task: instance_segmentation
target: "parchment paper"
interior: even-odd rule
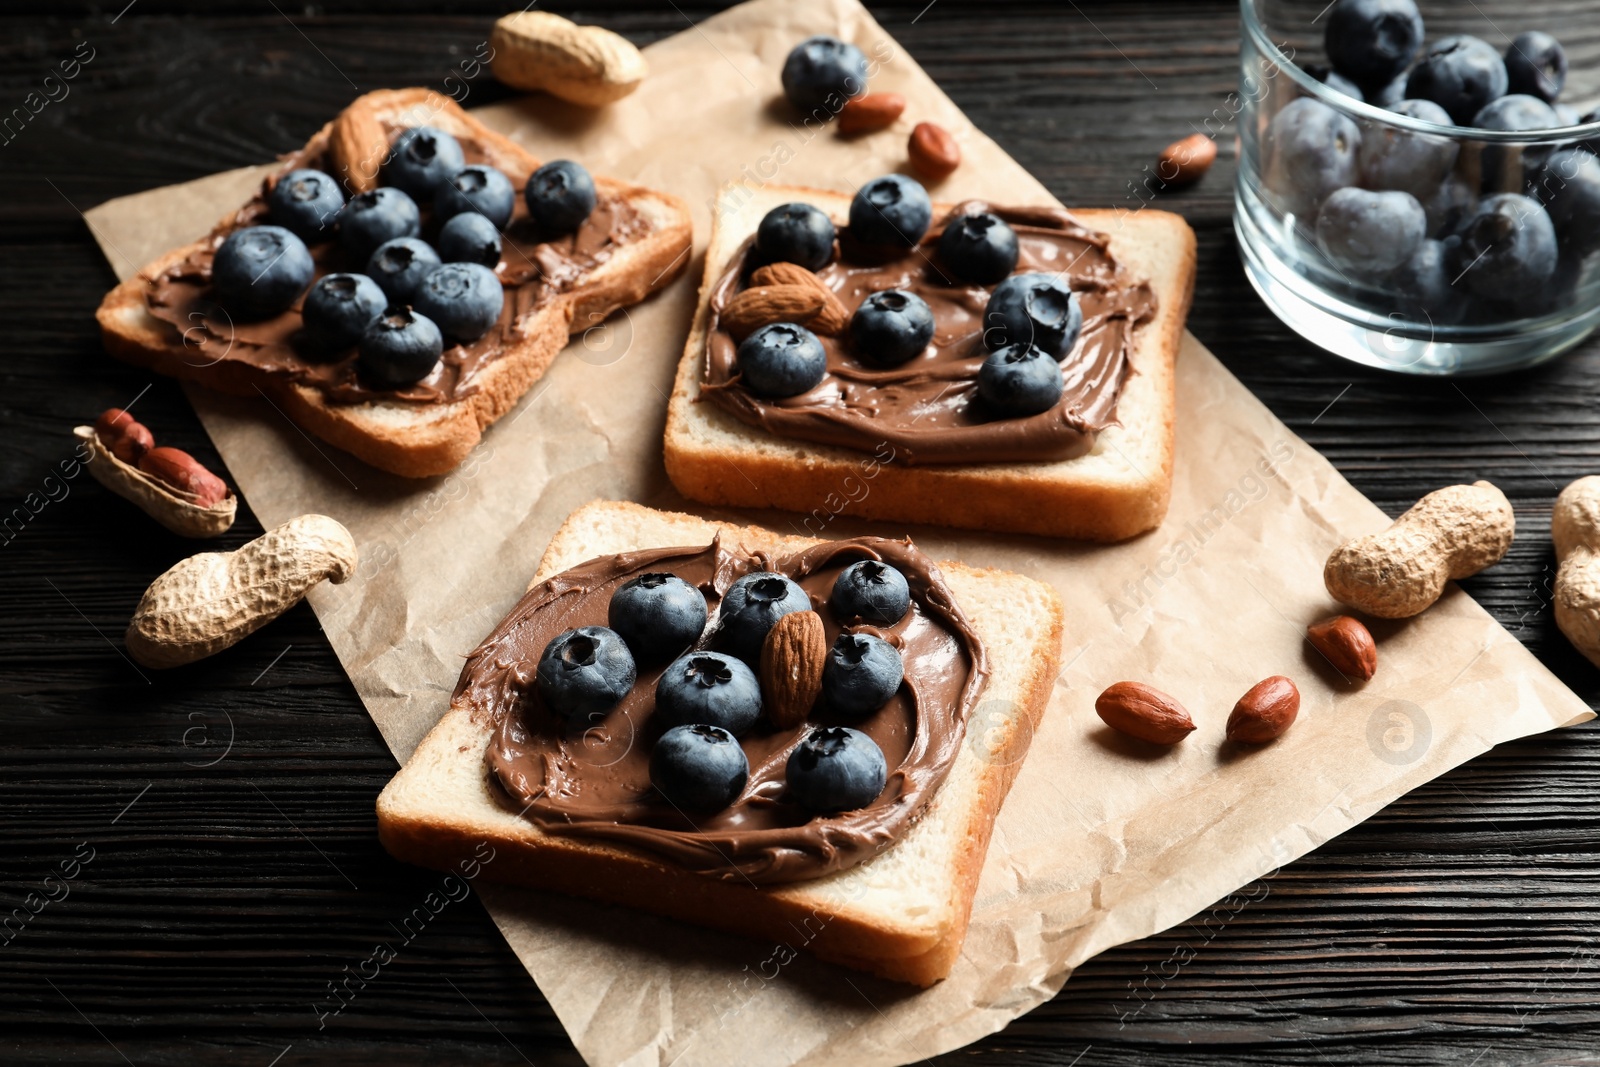
[[[1342,538],[1382,528],[1388,520],[1246,391],[1200,344],[1188,337],[1180,359],[1177,471],[1171,512],[1159,531],[1118,547],[1095,547],[938,529],[910,531],[933,556],[1024,571],[1057,587],[1068,609],[1063,668],[1047,715],[997,824],[963,957],[950,979],[923,993],[788,954],[774,946],[717,935],[616,908],[501,887],[479,887],[494,918],[590,1064],[902,1064],[955,1048],[998,1029],[1056,993],[1073,968],[1103,949],[1173,926],[1371,815],[1412,788],[1503,741],[1591,718],[1591,712],[1466,595],[1454,590],[1422,617],[1380,630],[1380,673],[1364,687],[1343,683],[1302,640],[1303,625],[1333,608],[1321,585],[1322,560]],[[249,504],[267,527],[306,511],[329,513],[349,526],[363,554],[358,575],[344,586],[317,588],[311,598],[333,646],[395,755],[402,762],[445,709],[462,660],[518,597],[550,535],[574,506],[602,496],[694,510],[671,491],[659,456],[667,393],[692,313],[712,195],[725,179],[848,189],[901,163],[910,122],[932,118],[956,133],[967,161],[934,195],[1045,203],[1049,194],[974,127],[853,0],[756,0],[648,48],[652,74],[638,93],[596,115],[540,96],[478,112],[543,158],[573,157],[596,169],[674,191],[693,205],[698,246],[688,275],[658,297],[587,332],[454,474],[419,484],[383,474],[303,434],[268,404],[191,391],[196,408]],[[814,31],[852,38],[880,62],[872,85],[908,96],[907,119],[891,133],[851,140],[794,127],[778,102],[777,72],[789,47]],[[111,202],[89,213],[90,224],[119,274],[200,233],[249,194],[263,170],[255,167]],[[1147,680],[1180,697],[1201,728],[1173,752],[1151,756],[1102,727],[1092,708],[1099,690],[1119,679]],[[1218,743],[1228,710],[1251,683],[1278,672],[1298,678],[1304,699],[1299,723],[1275,745],[1239,752]],[[838,520],[827,533],[907,531]],[[753,517],[790,531],[796,517],[775,513]]]

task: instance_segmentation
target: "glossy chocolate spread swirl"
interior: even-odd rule
[[[534,587],[469,658],[453,697],[493,729],[485,762],[512,806],[546,832],[643,849],[691,871],[732,880],[771,884],[813,878],[863,862],[900,838],[933,798],[959,753],[968,720],[989,674],[984,647],[934,564],[909,542],[868,537],[826,543],[780,559],[723,546],[720,537],[708,546],[637,551],[590,560]],[[742,574],[778,570],[803,586],[823,620],[829,645],[845,629],[879,636],[900,650],[906,667],[903,687],[883,708],[862,718],[844,718],[819,706],[808,721],[788,730],[776,730],[763,718],[741,742],[751,767],[747,789],[728,809],[692,819],[656,794],[649,781],[648,762],[660,729],[653,721],[655,685],[666,663],[641,663],[634,691],[598,723],[568,723],[542,705],[533,682],[538,658],[549,641],[567,628],[606,624],[611,594],[623,583],[646,572],[672,572],[701,589],[713,613],[709,647],[715,647],[715,610],[725,592]],[[880,797],[864,808],[829,816],[811,814],[783,796],[787,756],[812,727],[845,724],[866,732],[882,748],[890,773]],[[878,559],[902,571],[911,587],[912,607],[898,624],[882,627],[833,616],[826,599],[843,567],[860,559]]]
[[[235,229],[271,222],[265,196],[275,175],[249,203],[211,234],[204,247],[163,271],[146,291],[149,314],[175,327],[196,366],[238,363],[317,388],[333,403],[356,403],[378,399],[425,403],[451,402],[477,392],[477,376],[506,350],[518,319],[581,282],[585,276],[650,227],[624,198],[603,195],[575,235],[541,242],[531,229],[526,205],[520,194],[502,240],[502,259],[495,269],[507,291],[499,321],[479,340],[445,347],[440,363],[428,377],[398,390],[371,386],[358,375],[354,349],[327,358],[298,344],[303,296],[288,312],[263,321],[235,321],[215,301],[209,284],[214,251]],[[366,264],[347,257],[336,239],[310,246],[317,278],[332,272],[363,272]],[[300,153],[278,175],[303,166],[328,170],[323,158]],[[479,145],[470,138],[460,140],[468,164],[489,162]],[[424,204],[422,238],[434,241],[437,228]],[[519,191],[528,176],[524,173],[507,175]]]
[[[926,351],[900,367],[882,368],[856,358],[844,336],[820,338],[827,353],[827,374],[818,386],[793,398],[772,399],[756,396],[737,378],[736,342],[720,325],[720,313],[748,281],[751,242],[746,243],[713,289],[702,394],[743,421],[779,436],[873,452],[890,445],[896,462],[910,464],[1040,461],[1072,458],[1089,452],[1099,431],[1115,423],[1116,405],[1130,373],[1135,328],[1153,317],[1158,302],[1148,283],[1134,277],[1110,255],[1108,235],[1084,227],[1065,211],[1048,208],[1004,208],[968,200],[936,223],[916,248],[886,261],[855,244],[843,229],[831,262],[817,273],[851,313],[872,293],[892,288],[912,291],[927,302],[935,318],[935,336]],[[1014,227],[1019,243],[1017,271],[1062,274],[1081,303],[1084,319],[1079,341],[1061,362],[1066,387],[1058,405],[1034,416],[1003,418],[987,413],[976,396],[977,374],[986,356],[982,316],[993,288],[956,283],[938,266],[937,241],[951,218],[990,210]]]

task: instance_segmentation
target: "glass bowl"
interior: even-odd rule
[[[1326,85],[1304,67],[1322,63],[1327,0],[1241,0],[1241,84],[1236,106],[1240,144],[1234,225],[1247,276],[1269,307],[1292,329],[1329,352],[1364,365],[1411,374],[1460,375],[1493,373],[1533,365],[1570,350],[1600,324],[1600,155],[1600,121],[1522,132],[1467,128],[1386,110]],[[1428,44],[1456,32],[1475,33],[1458,5],[1422,5]],[[1560,103],[1589,112],[1596,104],[1593,72],[1572,71]],[[1540,27],[1536,15],[1498,15],[1511,34]],[[1484,14],[1480,30],[1492,44],[1502,36]],[[1571,109],[1560,120],[1577,120]]]

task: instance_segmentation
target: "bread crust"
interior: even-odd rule
[[[488,773],[483,758],[491,733],[464,705],[453,705],[377,800],[379,836],[386,849],[402,860],[444,870],[471,858],[485,841],[495,853],[480,875],[486,879],[585,896],[788,946],[882,977],[927,986],[947,976],[959,957],[995,818],[1039,725],[1057,674],[1062,635],[1061,605],[1052,589],[1020,575],[941,562],[940,568],[993,653],[996,671],[979,707],[1006,701],[1007,717],[982,723],[983,736],[972,735],[928,811],[900,842],[866,864],[815,881],[764,886],[690,873],[643,851],[544,833],[520,815]],[[618,502],[596,502],[575,511],[552,540],[533,583],[593,555],[636,548],[707,542],[716,530],[748,547],[788,553],[817,542]],[[913,862],[894,853],[915,848],[918,889],[925,899],[915,908],[872,887]],[[1026,615],[1032,622],[1026,641],[1008,640],[995,632],[1006,612]]]
[[[452,403],[422,404],[380,400],[356,404],[332,403],[318,390],[239,362],[197,363],[174,327],[147,314],[145,290],[165,269],[203,247],[210,237],[170,251],[111,289],[96,313],[106,350],[115,358],[238,396],[263,394],[298,426],[386,471],[415,479],[449,472],[463,460],[489,426],[506,414],[543,374],[566,343],[574,323],[585,326],[670,284],[687,267],[693,232],[686,204],[675,196],[597,174],[594,184],[601,193],[625,197],[651,224],[651,230],[593,271],[583,284],[557,296],[515,324],[515,340],[476,380],[477,392]],[[415,115],[458,136],[467,135],[479,142],[492,163],[515,174],[533,170],[540,162],[518,144],[483,125],[448,98],[422,88],[367,93],[356,102],[388,120]],[[326,149],[335,119],[285,162],[284,170]],[[232,211],[217,226],[231,224]]]
[[[778,438],[700,400],[711,292],[739,245],[755,228],[767,207],[800,199],[827,210],[839,223],[848,213],[849,198],[837,192],[794,187],[768,187],[746,200],[735,209],[722,202],[715,216],[695,321],[676,375],[664,439],[665,467],[676,489],[692,500],[720,506],[771,507],[808,514],[806,528],[819,533],[835,515],[1105,541],[1120,541],[1159,526],[1170,501],[1175,442],[1176,362],[1193,293],[1197,259],[1194,233],[1180,216],[1162,211],[1073,210],[1080,222],[1111,235],[1113,254],[1137,274],[1150,278],[1160,300],[1156,317],[1135,333],[1134,374],[1117,409],[1123,424],[1104,431],[1087,457],[1043,463],[906,466],[876,462],[870,453]],[[939,204],[936,215],[954,205]]]

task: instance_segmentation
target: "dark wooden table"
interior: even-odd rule
[[[228,653],[169,677],[138,671],[121,652],[119,634],[148,580],[190,551],[84,477],[51,480],[74,424],[134,398],[152,379],[103,355],[91,313],[113,279],[78,212],[113,197],[267,159],[293,147],[361,90],[434,81],[481,42],[505,3],[412,3],[106,4],[9,4],[0,18],[0,114],[44,87],[57,97],[0,143],[1,480],[5,513],[31,499],[38,514],[0,538],[0,912],[56,897],[0,934],[0,1063],[255,1064],[577,1063],[562,1029],[475,899],[451,905],[336,1019],[320,1030],[313,1003],[436,884],[437,876],[393,862],[376,842],[372,802],[396,766],[305,606]],[[1190,925],[1108,952],[1079,970],[1056,1000],[947,1062],[1046,1064],[1513,1063],[1600,1061],[1600,729],[1592,725],[1509,744],[1426,786],[1272,878],[1229,921]],[[1506,561],[1467,587],[1580,695],[1600,697],[1600,675],[1570,649],[1551,623],[1549,507],[1566,481],[1600,469],[1599,342],[1548,368],[1489,381],[1422,382],[1368,374],[1321,355],[1267,314],[1243,279],[1231,232],[1231,146],[1200,188],[1163,199],[1200,233],[1200,284],[1190,326],[1274,411],[1391,514],[1440,485],[1489,477],[1513,499],[1521,534]],[[1209,117],[1236,83],[1237,12],[1226,0],[1033,4],[920,0],[874,12],[974,120],[1069,204],[1136,206],[1144,169],[1161,147]],[[1500,41],[1479,8],[1510,33],[1543,25],[1600,68],[1600,1],[1556,0],[1530,5],[1460,4],[1462,25]],[[711,13],[705,4],[640,2],[590,4],[580,12],[646,44]],[[177,386],[156,378],[137,409],[163,442],[217,459]],[[65,89],[43,77],[73,54],[93,56]],[[247,512],[222,543],[230,548],[260,533]],[[469,106],[504,94],[485,77],[473,84]]]

